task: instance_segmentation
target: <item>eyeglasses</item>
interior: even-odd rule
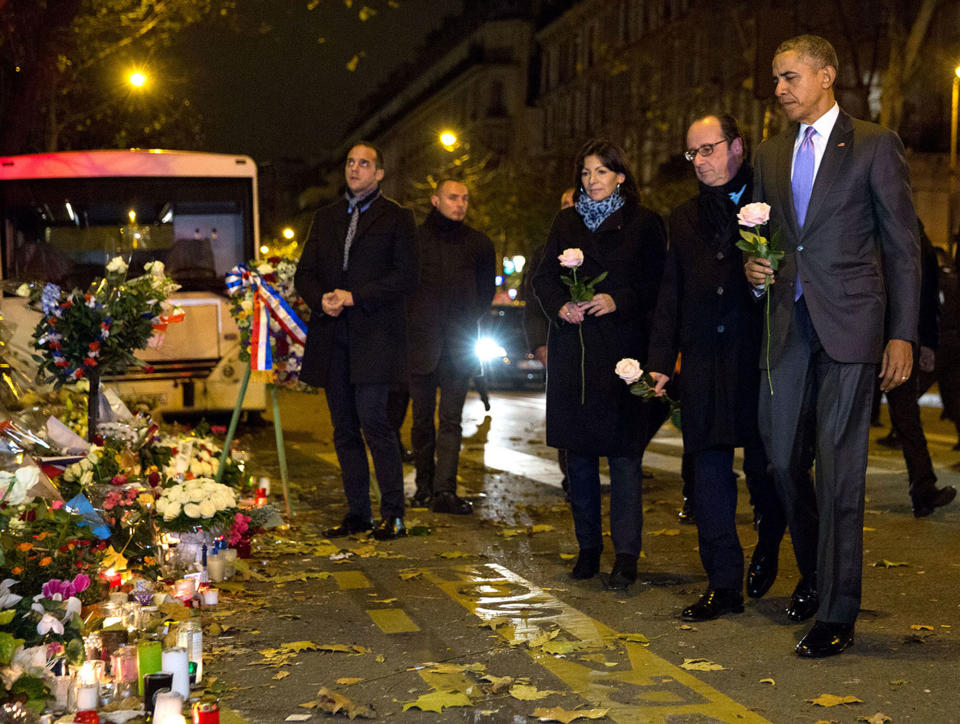
[[[712,143],[702,145],[696,148],[692,148],[685,151],[684,156],[689,162],[694,162],[698,154],[704,157],[709,157],[714,152],[715,146],[728,141],[730,139],[722,139],[722,140]]]

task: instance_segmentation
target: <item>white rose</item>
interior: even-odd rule
[[[201,516],[200,507],[197,503],[187,503],[183,508],[183,512],[190,518],[198,518]]]
[[[12,505],[19,505],[27,502],[34,496],[29,496],[28,492],[39,481],[39,468],[29,466],[18,468],[14,476],[15,481],[11,490],[5,501]],[[4,489],[10,484],[9,479],[3,483]]]
[[[81,472],[88,471],[92,469],[93,465],[89,459],[85,458],[79,462]]]
[[[190,501],[198,503],[204,500],[207,496],[202,489],[194,489],[189,492],[189,499]]]
[[[170,521],[174,519],[180,515],[181,511],[181,507],[179,503],[170,503],[165,511],[163,515],[165,521]]]
[[[632,358],[623,358],[617,364],[615,368],[615,373],[628,385],[637,382],[644,373],[637,360]]]
[[[161,497],[155,502],[155,507],[158,513],[164,514],[168,506],[168,502],[166,498]]]
[[[272,274],[275,271],[274,266],[268,263],[260,263],[256,268],[257,272],[262,275]]]
[[[106,270],[111,273],[124,274],[126,273],[128,266],[121,256],[115,256],[106,264]]]
[[[88,486],[92,484],[93,480],[93,474],[92,470],[83,473],[79,481],[81,486]]]
[[[217,513],[217,508],[211,499],[207,498],[202,501],[199,505],[199,510],[202,517],[207,518],[211,518]]]
[[[154,260],[144,265],[144,270],[154,276],[161,277],[165,275],[165,267],[163,262],[159,260]]]
[[[165,498],[172,502],[178,502],[182,500],[182,489],[178,486],[172,488],[166,489],[163,494]]]

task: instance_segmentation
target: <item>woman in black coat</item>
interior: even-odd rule
[[[608,586],[622,588],[636,580],[641,541],[641,458],[651,432],[650,407],[633,394],[613,370],[623,357],[641,358],[645,352],[665,255],[665,231],[660,217],[639,204],[636,185],[620,148],[605,140],[591,140],[577,156],[575,205],[557,214],[533,281],[534,292],[551,324],[547,348],[547,445],[568,451],[569,496],[580,553],[572,574],[575,579],[587,579],[598,573],[602,544],[599,456],[608,457],[611,482],[611,534],[616,556]],[[584,282],[606,273],[589,302],[573,302],[564,277],[572,277],[572,269],[561,265],[558,257],[577,258],[576,249],[582,253],[582,265],[576,269],[577,279]]]

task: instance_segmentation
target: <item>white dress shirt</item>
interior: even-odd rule
[[[839,114],[839,105],[835,102],[832,107],[812,124],[801,123],[794,146],[791,168],[791,179],[797,154],[807,128],[812,125],[816,132],[811,139],[814,145],[815,157],[813,180],[814,182],[830,136]]]

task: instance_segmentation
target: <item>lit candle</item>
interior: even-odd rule
[[[186,721],[183,715],[179,714],[169,714],[161,720],[155,720],[157,724],[186,724]]]
[[[182,714],[183,702],[183,698],[177,691],[159,691],[156,695],[154,700],[153,721],[158,723],[177,720],[171,718]]]
[[[196,591],[196,578],[184,578],[175,582],[173,593],[174,597],[183,600],[192,598]]]
[[[147,640],[140,643],[137,650],[138,664],[138,696],[144,696],[144,676],[161,672],[162,668],[162,646],[160,641]]]
[[[178,694],[185,700],[189,698],[190,692],[188,664],[189,666],[188,652],[185,647],[173,647],[162,651],[162,670],[173,674],[172,691]]]
[[[212,607],[218,605],[219,593],[218,589],[214,588],[209,588],[203,592],[203,605]]]
[[[225,563],[225,557],[221,555],[209,555],[207,559],[207,571],[211,582],[222,582],[224,579]]]
[[[99,703],[99,687],[96,685],[80,686],[77,690],[75,705],[78,711],[93,710],[97,710]]]
[[[237,550],[233,548],[225,548],[219,555],[224,556],[224,575],[225,579],[230,579],[235,573],[235,568],[237,557]]]

